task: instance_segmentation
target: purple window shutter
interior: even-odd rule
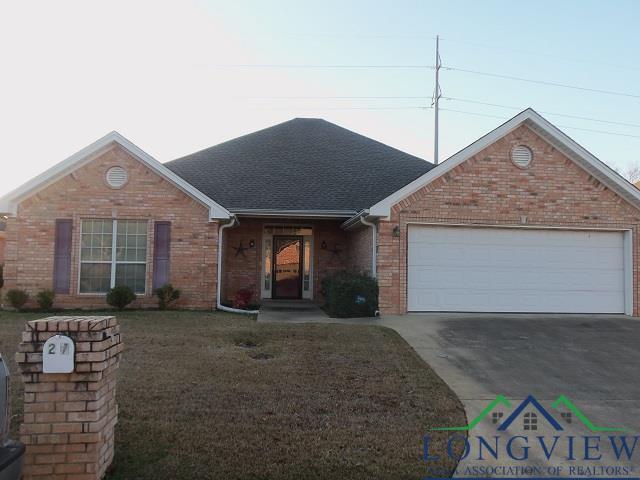
[[[54,292],[58,294],[70,294],[71,264],[72,234],[72,220],[68,219],[57,219],[55,226],[54,261],[53,276],[53,282]]]
[[[169,282],[170,264],[170,229],[171,225],[170,222],[155,222],[154,239],[154,253],[153,288],[154,290],[161,287]]]

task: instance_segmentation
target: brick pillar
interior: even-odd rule
[[[117,421],[116,386],[116,375],[123,346],[116,317],[95,316],[69,317],[52,317],[28,322],[16,358],[24,383],[24,421],[21,427],[21,441],[27,446],[23,479],[43,479],[96,480],[102,478],[114,457],[114,427]],[[65,335],[73,339],[75,346],[75,372],[64,374],[43,374],[42,354],[44,342],[50,337],[57,334]]]

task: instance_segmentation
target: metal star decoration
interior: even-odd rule
[[[236,251],[235,256],[236,257],[241,254],[245,259],[246,257],[245,252],[247,249],[248,251],[250,247],[244,247],[242,242],[241,241],[238,247],[231,247]]]

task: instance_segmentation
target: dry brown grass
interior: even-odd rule
[[[422,458],[422,437],[433,426],[462,425],[465,421],[462,405],[452,392],[395,332],[384,328],[360,326],[258,324],[250,319],[218,313],[125,311],[119,315],[126,347],[119,372],[118,397],[120,407],[115,468],[109,479],[154,479],[385,479],[420,478],[428,474]],[[12,359],[25,321],[40,315],[0,312],[0,352]],[[16,375],[14,383],[13,413],[21,414],[21,384]],[[432,448],[442,451],[444,433],[433,435],[439,444]],[[450,461],[442,465],[449,471],[456,466]]]

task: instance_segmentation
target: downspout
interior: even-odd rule
[[[360,221],[363,225],[368,226],[372,228],[372,277],[377,279],[377,224],[373,223],[366,220],[364,215],[360,217]]]
[[[217,281],[217,292],[216,296],[217,304],[216,309],[232,313],[245,314],[258,314],[259,310],[242,310],[224,306],[221,302],[221,290],[222,268],[223,235],[224,230],[234,226],[238,223],[236,217],[232,215],[231,221],[223,225],[219,228],[218,243]]]

